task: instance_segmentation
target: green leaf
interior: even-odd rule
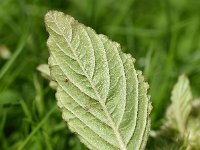
[[[50,71],[49,66],[48,64],[42,64],[38,65],[36,69],[38,70],[45,79],[52,80],[50,75]]]
[[[200,103],[199,99],[193,100],[189,82],[188,78],[184,75],[181,75],[179,78],[172,91],[171,100],[172,102],[167,111],[166,116],[167,119],[161,127],[161,129],[157,131],[156,135],[154,139],[153,144],[156,148],[153,149],[161,149],[162,147],[170,149],[182,149],[193,150],[199,149],[200,145],[199,138],[200,140],[200,123],[199,125],[200,117]]]
[[[192,94],[191,92],[188,78],[184,75],[181,75],[178,80],[173,89],[171,99],[172,103],[167,112],[167,115],[168,121],[171,127],[179,131],[182,135],[185,133],[188,117],[191,111],[192,105]]]
[[[120,46],[118,43],[112,41],[105,36],[96,34],[94,30],[81,24],[72,17],[57,11],[51,11],[46,14],[45,18],[46,28],[50,35],[47,44],[49,48],[50,57],[48,62],[52,78],[58,83],[56,97],[58,101],[58,105],[62,111],[63,118],[68,124],[71,131],[76,132],[81,140],[89,149],[102,150],[114,150],[118,149],[123,150],[133,150],[144,149],[149,132],[150,124],[149,115],[151,107],[148,95],[147,94],[148,84],[144,80],[141,72],[135,70],[134,65],[134,60],[131,55],[122,53]]]
[[[47,64],[39,64],[41,65],[37,66],[36,70],[37,69],[41,74],[44,78],[50,80],[49,85],[52,89],[56,89],[57,87],[57,82],[53,81],[52,77],[50,76],[50,72],[49,65]]]

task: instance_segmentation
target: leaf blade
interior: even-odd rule
[[[147,83],[145,83],[141,74],[136,72],[133,63],[134,62],[133,58],[129,55],[122,53],[119,44],[110,40],[106,37],[102,35],[97,35],[94,30],[79,23],[71,17],[60,12],[55,11],[51,11],[46,14],[45,19],[46,26],[50,36],[47,43],[50,52],[49,63],[51,74],[58,84],[56,96],[58,101],[58,105],[62,109],[63,115],[63,119],[67,121],[71,130],[79,134],[81,140],[91,149],[116,149],[125,150],[134,148],[135,149],[143,149],[148,135],[148,131],[150,126],[149,121],[150,104],[147,95]]]
[[[172,103],[170,107],[168,108],[167,115],[168,120],[172,127],[176,129],[183,135],[186,129],[186,125],[188,118],[189,114],[191,111],[192,107],[191,103],[193,98],[192,99],[192,95],[188,78],[183,74],[184,75],[179,76],[177,83],[175,84],[173,89],[172,92],[171,99]]]

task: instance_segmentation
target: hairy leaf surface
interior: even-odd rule
[[[191,92],[188,78],[184,75],[181,75],[178,80],[178,81],[175,85],[172,91],[171,99],[172,103],[169,108],[167,113],[167,117],[170,124],[173,128],[178,130],[181,134],[184,134],[186,129],[187,120],[192,108],[192,94]]]
[[[55,11],[51,11],[46,14],[45,18],[46,28],[50,35],[47,44],[49,48],[50,55],[48,64],[49,64],[51,75],[58,85],[57,90],[56,97],[58,101],[58,106],[61,108],[64,120],[68,123],[69,127],[72,131],[77,133],[81,140],[89,149],[100,150],[114,150],[118,149],[123,150],[133,150],[144,149],[148,136],[150,125],[149,115],[151,107],[147,92],[148,84],[144,80],[141,72],[135,70],[134,65],[134,60],[131,55],[122,53],[120,46],[118,43],[112,41],[105,36],[96,34],[94,30],[81,24],[69,15],[65,15],[61,12]]]

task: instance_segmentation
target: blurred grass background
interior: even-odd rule
[[[0,150],[6,150],[19,149],[42,150],[46,149],[51,150],[62,150],[66,149],[73,150],[82,150],[86,149],[79,141],[77,137],[68,130],[66,124],[62,121],[60,112],[56,106],[56,101],[54,97],[54,91],[50,89],[46,80],[42,78],[36,70],[37,66],[42,63],[47,63],[48,53],[46,42],[48,35],[45,30],[44,21],[44,15],[49,10],[59,10],[71,15],[86,25],[92,27],[99,33],[105,34],[122,45],[124,51],[131,54],[137,59],[136,66],[143,71],[146,79],[150,83],[150,88],[149,92],[151,96],[153,107],[152,116],[152,129],[156,130],[161,125],[166,108],[170,101],[170,93],[173,85],[181,73],[185,73],[190,78],[193,93],[197,98],[200,94],[200,0],[93,0],[42,0],[0,0]],[[1,52],[7,48],[11,54],[9,59],[3,59]],[[151,150],[151,139],[147,147]]]

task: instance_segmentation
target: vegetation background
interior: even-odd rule
[[[200,84],[200,1],[196,0],[96,0],[14,0],[0,0],[0,150],[19,150],[23,149],[34,150],[62,150],[66,149],[73,150],[82,150],[86,149],[74,134],[70,132],[61,117],[61,113],[56,106],[55,93],[48,85],[48,81],[44,79],[36,69],[37,66],[42,63],[47,63],[48,53],[46,42],[48,35],[45,29],[44,22],[44,15],[49,10],[59,10],[71,15],[84,24],[93,28],[99,33],[103,33],[121,44],[124,51],[131,54],[137,59],[136,66],[143,71],[146,79],[150,85],[150,93],[153,106],[152,117],[152,129],[155,130],[159,128],[162,123],[166,108],[170,102],[170,96],[172,88],[177,79],[180,74],[185,73],[190,79],[193,93],[195,97],[199,96]],[[3,55],[8,49],[10,54],[7,60]],[[151,138],[150,138],[147,148],[152,149]]]

